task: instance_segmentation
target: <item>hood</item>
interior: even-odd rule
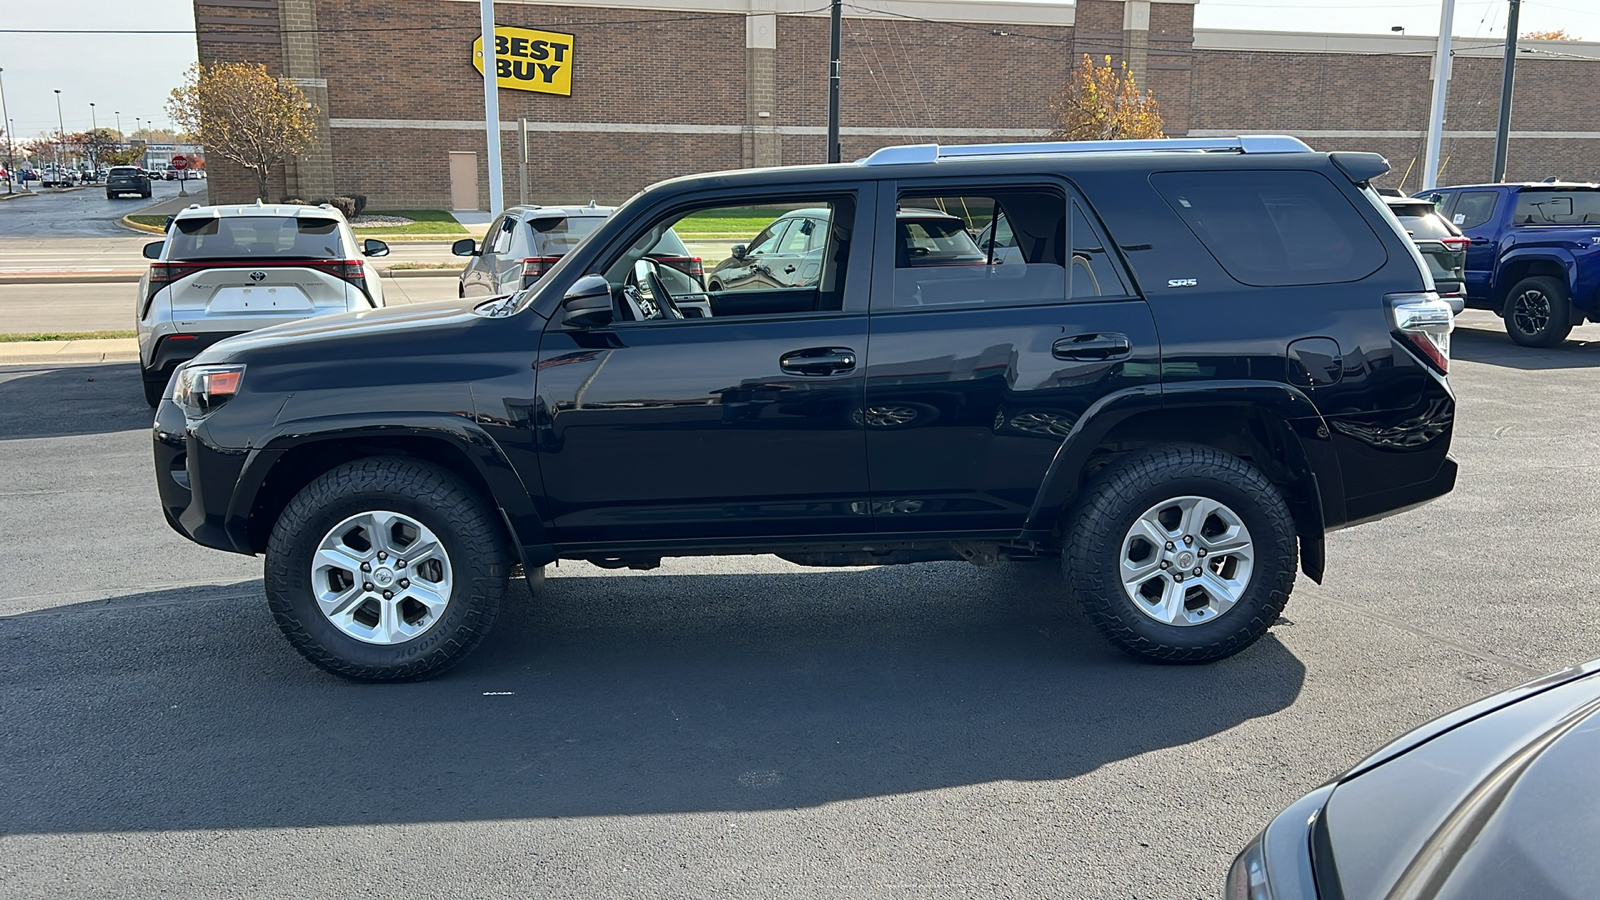
[[[1600,675],[1591,673],[1484,713],[1345,778],[1335,788],[1325,807],[1324,820],[1334,868],[1345,896],[1353,898],[1465,898],[1531,896],[1556,900],[1600,897],[1600,857],[1593,853],[1593,837],[1600,819],[1600,695]]]
[[[195,361],[204,363],[227,362],[239,356],[291,346],[308,348],[320,343],[335,342],[365,342],[370,338],[401,339],[420,333],[460,328],[482,320],[482,315],[474,310],[488,301],[474,300],[449,300],[373,309],[314,317],[260,329],[219,342],[201,353]]]

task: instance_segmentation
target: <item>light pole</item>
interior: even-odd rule
[[[1433,68],[1433,81],[1429,120],[1425,145],[1425,167],[1422,179],[1422,190],[1431,191],[1438,183],[1443,125],[1445,119],[1449,77],[1451,73],[1451,37],[1455,0],[1442,0],[1440,31]]]
[[[13,193],[17,174],[15,170],[14,147],[14,124],[6,129],[7,157],[7,189],[8,194]],[[0,77],[0,123],[11,123],[5,104],[3,85],[3,77]],[[0,68],[0,74],[3,74],[3,68]]]
[[[122,142],[125,138],[120,125],[120,111],[115,111],[114,114],[116,118],[116,128],[119,142]]]
[[[89,105],[91,112],[91,132],[98,131],[95,109],[96,104],[90,101]],[[89,161],[90,167],[92,171],[98,171],[98,161],[91,148],[91,157]],[[92,138],[90,142],[86,142],[90,148],[94,147]]]
[[[55,88],[55,92],[58,109],[58,137],[57,150],[55,164],[57,172],[57,178],[61,178],[61,154],[64,149],[65,138],[64,129],[64,125],[61,108],[61,90]]]

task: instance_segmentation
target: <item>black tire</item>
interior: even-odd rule
[[[170,372],[165,370],[151,371],[145,369],[141,366],[141,377],[145,399],[151,408],[157,407],[163,397],[167,385],[170,379]]]
[[[118,196],[112,192],[108,191],[106,194],[106,198],[109,200],[114,200]]]
[[[421,461],[393,457],[360,459],[324,473],[298,493],[274,524],[265,556],[264,581],[270,610],[290,644],[311,662],[332,673],[359,681],[415,680],[436,675],[462,660],[482,641],[498,615],[507,590],[513,560],[503,528],[477,493],[454,474]],[[454,579],[444,611],[433,625],[412,639],[390,644],[366,643],[342,632],[321,612],[313,593],[310,561],[324,535],[350,516],[382,508],[414,518],[434,533],[449,558]]]
[[[1102,472],[1083,492],[1068,515],[1067,542],[1061,559],[1068,584],[1090,621],[1116,646],[1135,657],[1162,663],[1204,663],[1223,659],[1249,647],[1276,622],[1292,591],[1296,569],[1296,531],[1291,514],[1274,484],[1245,461],[1210,447],[1194,445],[1166,445],[1131,455]],[[1249,531],[1255,550],[1254,568],[1236,603],[1210,620],[1188,625],[1162,623],[1135,606],[1119,575],[1125,540],[1139,517],[1167,499],[1198,495],[1229,506]]]
[[[1561,279],[1545,276],[1532,276],[1519,281],[1507,294],[1504,306],[1504,320],[1507,333],[1515,343],[1526,347],[1547,348],[1558,346],[1566,339],[1573,327],[1571,304],[1567,286]]]

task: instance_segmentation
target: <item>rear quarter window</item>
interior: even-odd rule
[[[1351,202],[1323,175],[1309,171],[1244,171],[1153,173],[1151,183],[1223,268],[1235,281],[1254,286],[1284,286],[1341,283],[1361,280],[1381,268],[1388,259],[1382,243]]]
[[[1513,224],[1520,225],[1563,225],[1600,224],[1600,191],[1565,191],[1523,190],[1516,195]]]

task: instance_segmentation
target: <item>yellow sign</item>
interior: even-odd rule
[[[503,88],[571,96],[571,78],[573,35],[496,25],[495,32],[497,75],[498,86]],[[483,74],[482,36],[473,42],[473,64],[479,73]]]

